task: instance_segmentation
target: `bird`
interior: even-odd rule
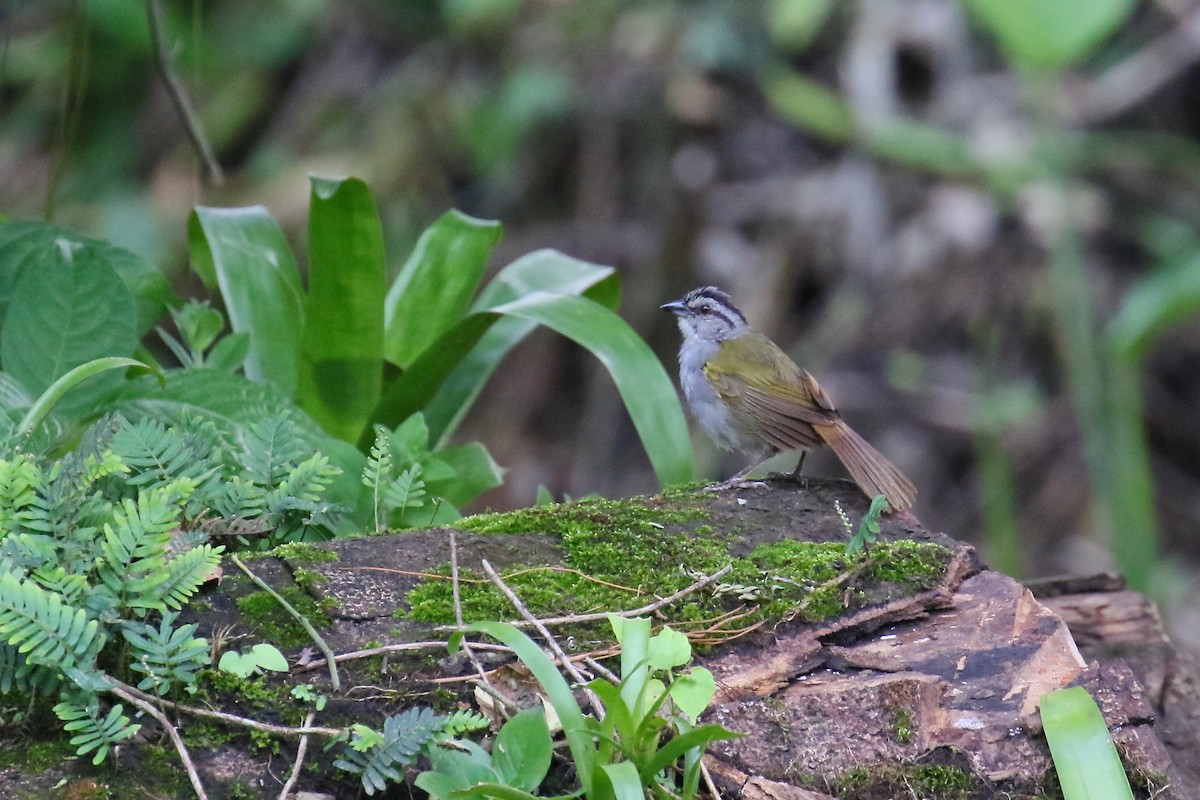
[[[766,460],[781,451],[800,449],[800,460],[791,476],[799,480],[807,450],[828,444],[868,499],[883,494],[893,512],[907,510],[915,503],[916,487],[899,469],[848,426],[818,382],[766,336],[752,328],[729,294],[714,286],[703,286],[689,291],[679,299],[660,306],[675,316],[683,338],[679,354],[681,388],[697,422],[719,447],[755,455],[755,460],[728,480],[709,488],[720,489],[735,486]]]

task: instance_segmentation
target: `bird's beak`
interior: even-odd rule
[[[687,313],[687,307],[682,300],[677,300],[665,304],[659,307],[662,310],[667,311],[678,316],[681,316]]]

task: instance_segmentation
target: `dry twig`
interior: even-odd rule
[[[278,800],[287,800],[292,789],[298,780],[300,771],[305,760],[309,737],[306,733],[300,737],[295,760],[292,770],[288,779],[280,792]],[[305,720],[304,727],[311,726],[315,718],[316,710],[310,710]]]
[[[133,693],[138,691],[124,685],[110,686],[109,691],[153,717],[165,730],[176,749],[195,792],[197,797],[201,800],[207,800],[207,795],[186,747],[173,723],[151,702]]]

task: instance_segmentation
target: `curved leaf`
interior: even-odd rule
[[[644,800],[645,795],[641,779],[635,766],[629,761],[603,765],[596,769],[593,781],[595,792],[592,796],[597,800]]]
[[[189,249],[193,268],[208,286],[219,286],[233,331],[249,334],[249,347],[244,363],[245,374],[253,381],[269,381],[291,398],[296,393],[302,331],[304,326],[304,299],[295,260],[280,228],[263,206],[228,209],[197,207],[190,216],[188,229]]]
[[[686,421],[673,384],[659,360],[642,339],[619,317],[598,304],[584,298],[536,293],[517,301],[493,308],[491,312],[524,318],[544,325],[571,339],[586,348],[605,366],[613,379],[642,441],[660,483],[664,485],[691,480],[693,475],[692,454]]]
[[[135,367],[143,368],[155,373],[158,377],[161,384],[164,380],[163,375],[152,367],[135,359],[120,357],[108,357],[93,360],[75,367],[59,378],[39,396],[21,420],[16,430],[17,435],[25,435],[37,426],[67,392],[83,381],[107,371]]]
[[[310,175],[312,186],[309,217],[309,286],[302,340],[302,359],[298,378],[297,401],[329,434],[346,441],[357,442],[381,395],[384,317],[385,260],[383,234],[376,205],[366,184],[358,179],[328,179]]]
[[[595,747],[591,730],[570,687],[553,662],[526,634],[510,624],[484,621],[467,626],[464,630],[453,635],[450,641],[451,652],[455,652],[464,633],[474,631],[485,633],[511,648],[541,686],[558,716],[585,794],[589,795],[595,762]]]
[[[498,222],[476,219],[451,209],[422,233],[413,251],[387,292],[385,303],[385,356],[389,362],[406,368],[460,319],[468,307],[481,279],[486,262],[502,231]]]

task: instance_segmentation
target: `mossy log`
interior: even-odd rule
[[[285,547],[246,563],[318,626],[325,641],[340,659],[341,691],[332,692],[328,668],[307,635],[277,603],[232,567],[188,611],[218,648],[244,649],[264,640],[282,647],[293,665],[289,674],[247,681],[209,672],[199,696],[186,701],[273,723],[296,726],[308,709],[289,695],[297,683],[329,698],[315,725],[374,724],[417,703],[446,710],[468,702],[473,667],[442,645],[455,618],[451,574],[452,533],[465,619],[518,619],[516,612],[482,575],[481,561],[492,563],[537,617],[568,617],[552,628],[569,654],[612,654],[612,636],[604,621],[574,616],[644,607],[730,565],[722,578],[653,611],[657,622],[688,632],[719,684],[718,698],[706,718],[749,735],[714,747],[707,764],[724,794],[752,798],[1036,797],[1053,791],[1052,769],[1035,708],[1045,690],[1081,683],[1096,696],[1143,797],[1195,798],[1197,746],[1195,685],[1146,604],[1136,625],[1122,627],[1127,655],[1137,651],[1132,632],[1154,639],[1157,657],[1145,663],[1109,657],[1110,638],[1094,623],[1106,607],[1092,587],[1044,587],[1054,598],[1041,603],[1027,588],[980,565],[970,547],[925,529],[910,513],[884,517],[878,540],[865,556],[845,557],[846,523],[855,526],[868,505],[851,483],[811,479],[803,486],[784,483],[717,494],[690,489],[624,501],[590,500],[465,519],[458,526]],[[215,721],[176,715],[211,797],[275,797],[295,755],[295,739],[248,734]],[[160,765],[165,748],[151,735],[121,748],[117,772],[72,761],[34,767],[17,756],[0,779],[0,797],[43,797],[57,783],[96,782],[113,796],[188,796],[189,788]],[[356,797],[355,777],[333,769],[321,743],[312,747],[298,788],[337,797]],[[479,650],[487,668],[505,662],[503,653]],[[1088,627],[1077,641],[1063,617]],[[1155,717],[1171,721],[1167,737]]]

